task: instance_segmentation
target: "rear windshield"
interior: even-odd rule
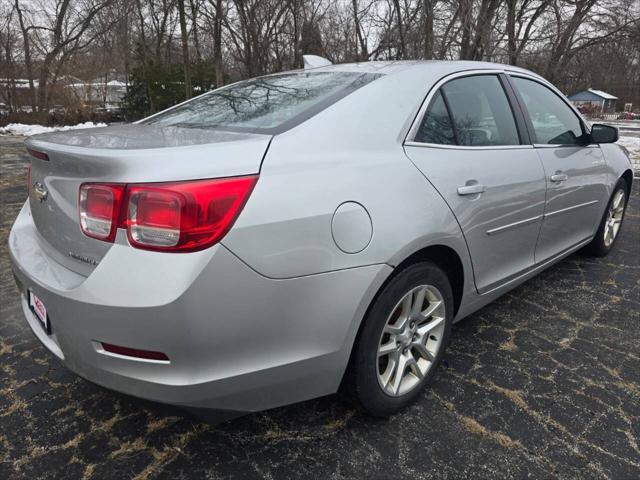
[[[349,72],[297,72],[262,77],[240,82],[209,92],[181,105],[140,122],[148,125],[219,129],[262,133],[278,133],[294,126],[309,118],[338,100],[380,76],[380,74]]]

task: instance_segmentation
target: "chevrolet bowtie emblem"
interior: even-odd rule
[[[48,196],[48,192],[42,183],[38,182],[35,182],[33,186],[33,190],[36,196],[40,203],[46,201]]]

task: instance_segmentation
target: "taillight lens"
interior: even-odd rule
[[[201,250],[218,242],[232,226],[247,200],[257,180],[257,176],[169,183],[120,185],[122,201],[115,201],[110,205],[107,191],[114,185],[105,185],[105,192],[95,192],[96,200],[95,212],[91,218],[103,219],[104,224],[92,223],[94,231],[101,227],[103,233],[107,230],[106,217],[119,220],[116,224],[122,228],[126,228],[129,241],[132,246],[143,249],[163,251],[182,252]],[[101,187],[102,185],[89,184],[81,186],[80,211],[82,230],[90,236],[112,242],[116,235],[102,237],[87,232],[83,219],[83,200],[82,192],[84,187]],[[98,197],[100,197],[102,207],[98,207]]]
[[[119,215],[124,189],[124,185],[112,184],[83,184],[80,189],[79,201],[80,223],[82,231],[87,235],[93,238],[112,242],[114,240],[117,228]]]
[[[150,189],[145,187],[132,187],[129,192],[129,199],[127,220],[130,244],[158,247],[174,247],[179,243],[181,231],[181,218],[185,203],[184,198],[176,192]]]

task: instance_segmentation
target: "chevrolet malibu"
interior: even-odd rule
[[[261,410],[342,391],[375,417],[394,414],[418,397],[433,376],[447,344],[453,324],[578,249],[597,256],[607,255],[619,234],[632,183],[631,164],[614,127],[588,123],[557,89],[538,75],[514,66],[471,62],[376,62],[336,66],[312,57],[306,69],[252,79],[217,89],[133,124],[37,135],[25,141],[31,157],[29,196],[10,233],[9,248],[26,320],[38,339],[71,370],[90,381],[127,394],[190,408],[233,414]]]

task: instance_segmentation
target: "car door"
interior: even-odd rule
[[[542,262],[592,237],[597,228],[608,198],[606,183],[606,167],[603,153],[598,145],[587,145],[589,136],[581,119],[562,96],[536,79],[512,74],[510,80],[520,99],[534,142],[535,149],[541,160],[546,173],[547,185],[547,196],[542,227],[535,255],[536,263]]]
[[[424,112],[412,127],[405,148],[407,155],[441,194],[453,212],[462,230],[470,252],[477,290],[481,293],[490,290],[534,265],[534,253],[543,214],[545,198],[545,177],[540,160],[529,141],[523,118],[505,78],[496,72],[478,72],[473,74],[465,73],[442,81],[433,88],[425,103]]]

